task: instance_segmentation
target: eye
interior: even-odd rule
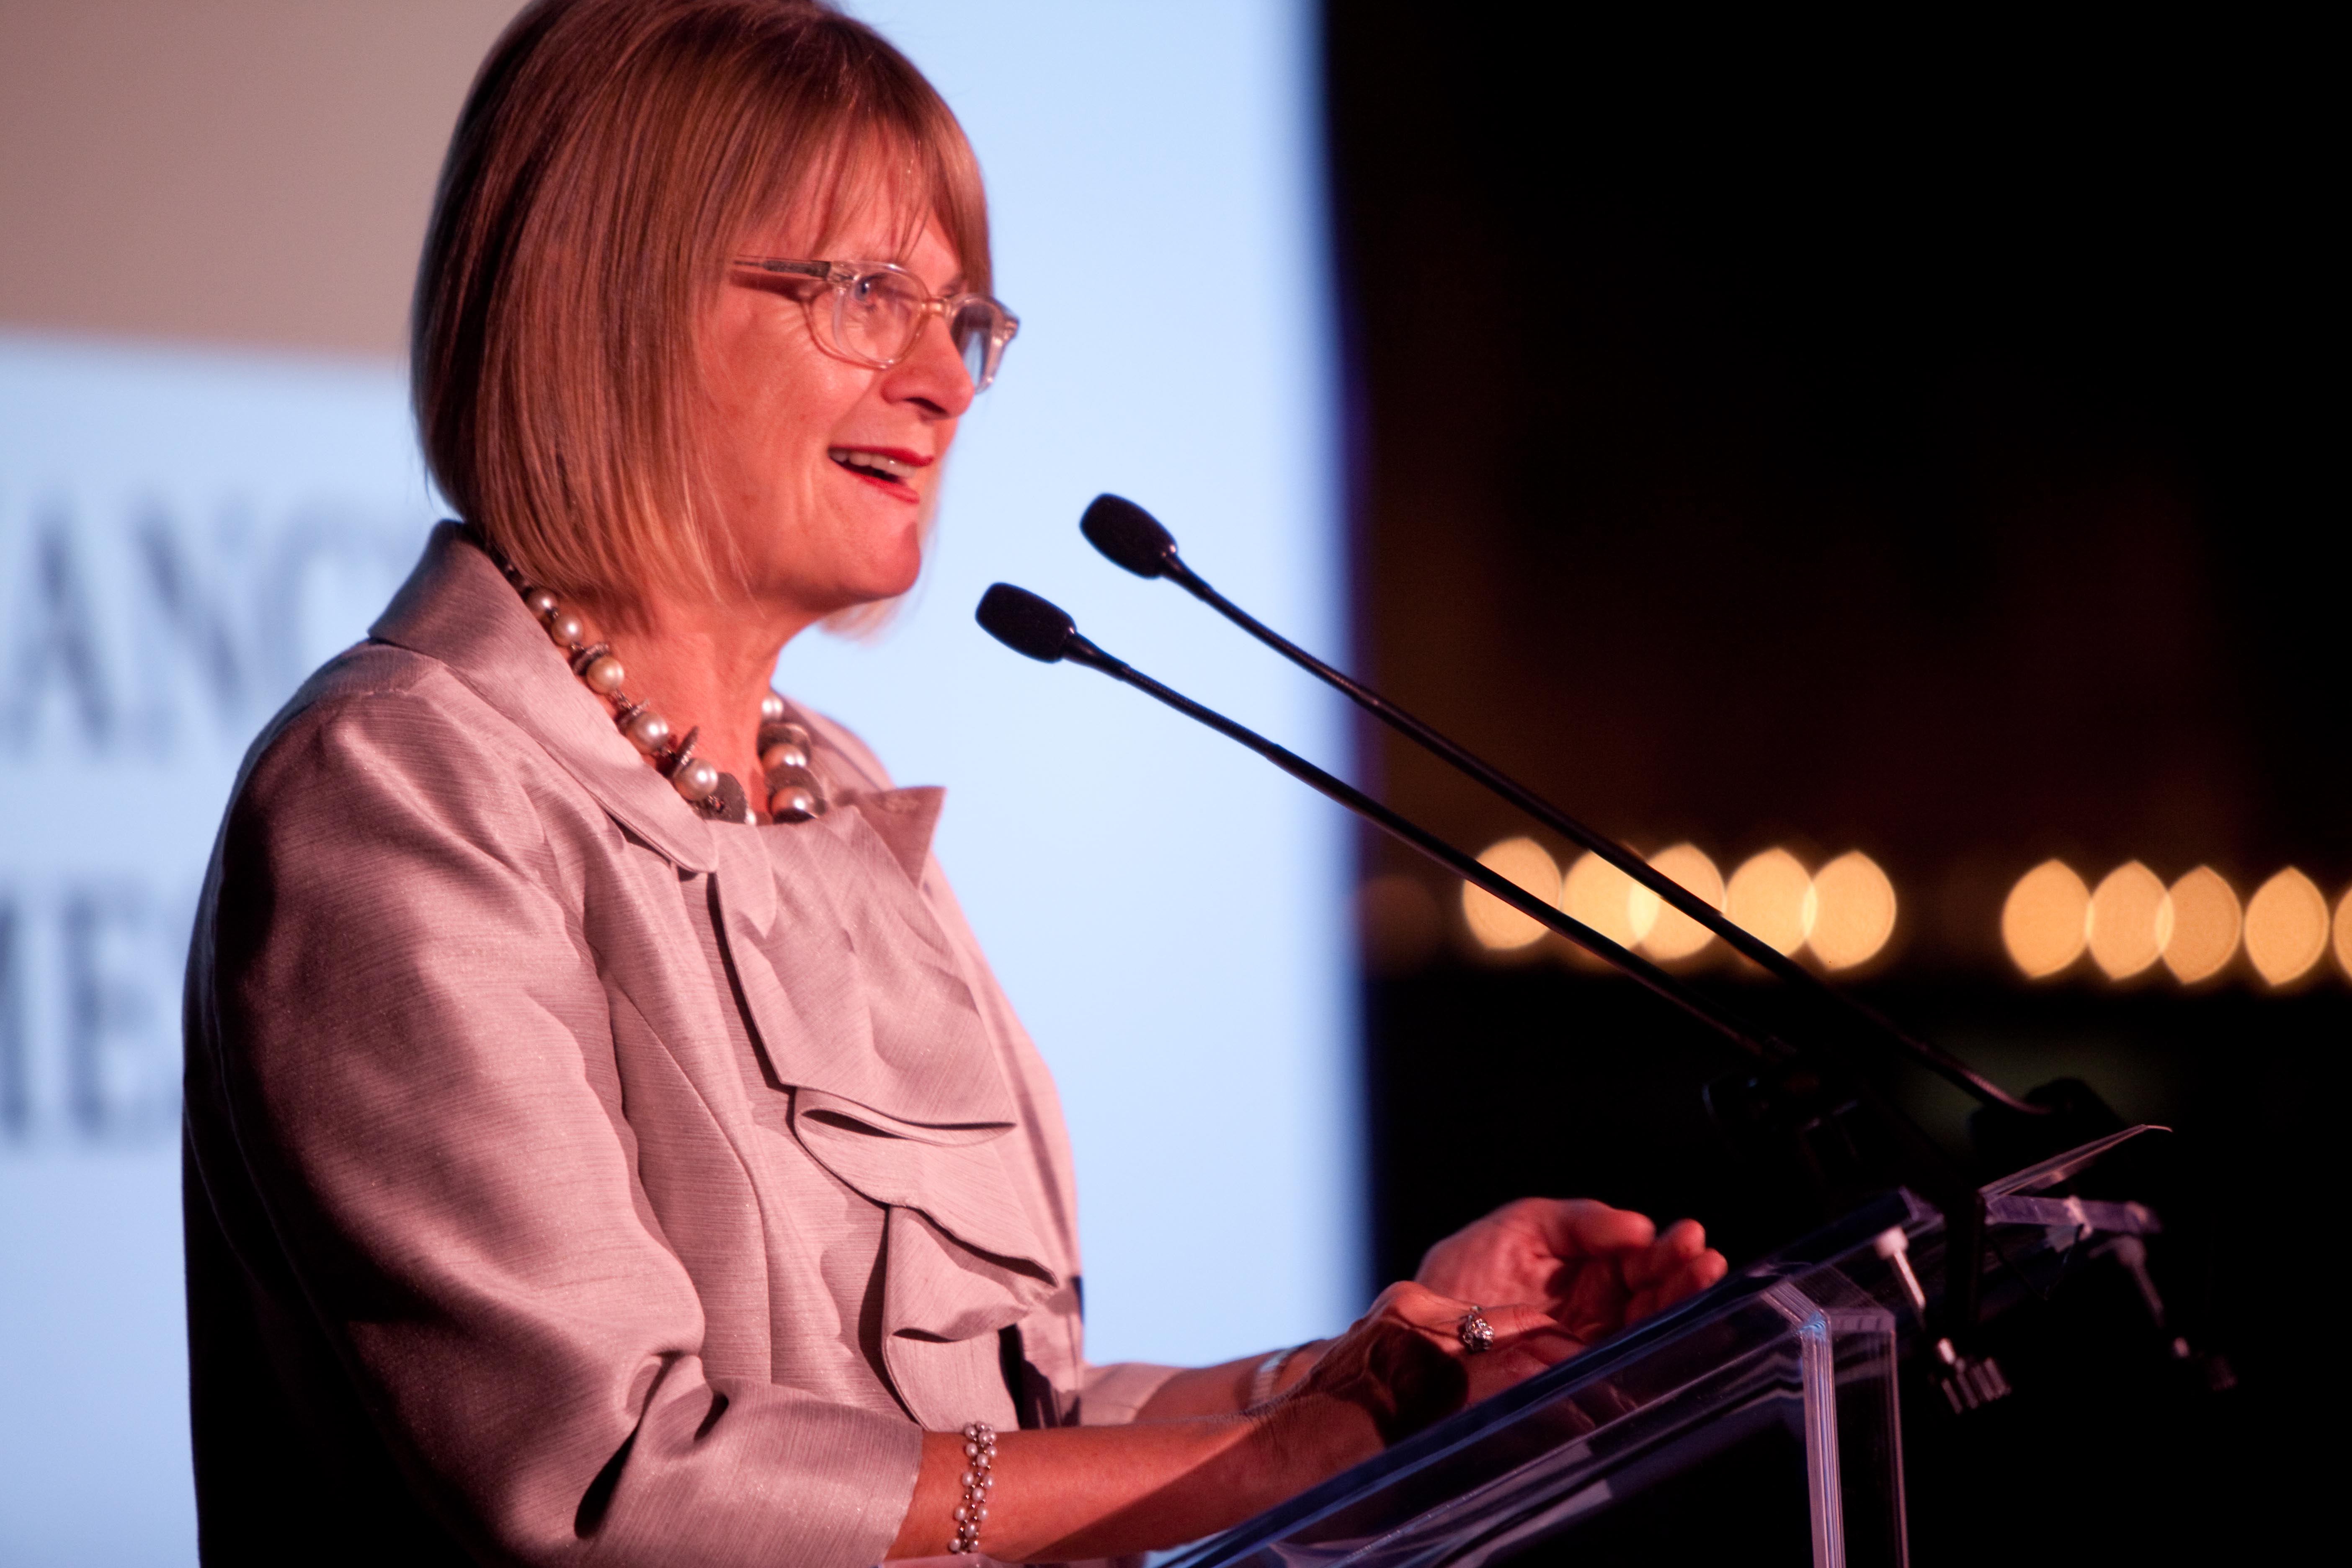
[[[909,279],[899,273],[877,271],[861,276],[852,286],[849,298],[857,308],[875,314],[905,315],[918,311],[923,302],[919,291]]]

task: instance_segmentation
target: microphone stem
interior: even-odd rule
[[[1725,941],[1735,952],[1804,994],[1847,1016],[1917,1063],[1980,1101],[2039,1117],[2047,1108],[2019,1099],[1933,1043],[1918,1039],[1743,928],[1618,842],[1581,823],[1408,712],[1266,626],[1220,594],[1169,549],[1163,573],[1190,593],[1257,639],[1349,697],[1361,708],[1556,831],[1622,870],[1669,905]]]
[[[1569,916],[1367,795],[1256,732],[1140,672],[1072,630],[1059,650],[1062,657],[1118,679],[1244,746],[1519,912],[1599,956],[1737,1046],[1769,1063],[1784,1066],[1801,1059],[1795,1047],[1697,993],[1670,973]],[[1981,1194],[1954,1162],[1889,1101],[1863,1062],[1833,1046],[1827,1054],[1849,1090],[1893,1136],[1900,1168],[1945,1215],[1953,1258],[1944,1316],[1953,1332],[1974,1328],[1979,1311],[1984,1217]]]
[[[1797,1057],[1793,1047],[1686,986],[1682,981],[1498,874],[1360,790],[1244,726],[1162,684],[1073,633],[1064,656],[1129,685],[1244,746],[1299,780],[1507,905],[1601,958],[1751,1054],[1767,1062],[1785,1064]]]

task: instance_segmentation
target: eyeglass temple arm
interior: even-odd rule
[[[736,258],[733,264],[772,273],[787,273],[828,281],[832,280],[837,266],[831,261],[751,258]]]

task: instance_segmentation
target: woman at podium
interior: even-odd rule
[[[412,346],[415,411],[431,472],[457,510],[363,642],[319,670],[255,742],[216,842],[190,958],[185,1194],[195,1473],[205,1559],[847,1565],[953,1552],[1067,1561],[1178,1543],[1234,1522],[1721,1274],[1699,1231],[1583,1202],[1522,1203],[1454,1237],[1333,1339],[1206,1369],[1095,1364],[1085,1355],[1071,1162],[1052,1079],[993,980],[929,846],[941,792],[898,786],[853,732],[769,689],[784,643],[910,587],[958,418],[998,374],[1018,323],[992,295],[986,215],[975,158],[944,102],[900,55],[859,23],[797,0],[541,0],[520,14],[482,67],[451,144],[418,278]]]

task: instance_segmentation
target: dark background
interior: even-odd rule
[[[1859,847],[1888,870],[1904,902],[1891,951],[1853,984],[1872,1002],[2020,1091],[2063,1074],[2087,1079],[2122,1115],[2179,1129],[2144,1180],[2172,1222],[2158,1260],[2181,1324],[2237,1370],[2236,1390],[2192,1388],[2095,1304],[2054,1306],[2014,1402],[1969,1428],[1913,1421],[1914,1548],[1922,1562],[2245,1551],[2302,1514],[2294,1432],[2334,1377],[2322,1347],[2352,993],[2338,969],[2274,994],[2244,966],[2188,992],[2166,976],[2025,983],[2000,952],[1998,907],[2018,873],[2055,853],[2090,879],[2135,857],[2168,879],[2210,863],[2244,895],[2289,863],[2338,899],[2352,880],[2352,758],[2344,723],[2352,662],[2342,488],[2340,163],[2313,81],[2318,41],[2247,29],[1943,36],[1611,36],[1562,11],[1331,5],[1324,33],[1356,531],[1356,665],[1391,695],[1581,817],[1648,850],[1687,837],[1729,868],[1771,843],[1815,860]],[[1644,995],[1547,953],[1506,965],[1470,953],[1444,880],[1368,837],[1365,871],[1420,878],[1429,898],[1368,905],[1366,1013],[1378,1277],[1401,1277],[1436,1236],[1513,1194],[1574,1192],[1705,1221],[1736,1258],[1787,1239],[1802,1206],[1724,1142],[1696,1090],[1736,1061]],[[1359,765],[1388,801],[1472,850],[1529,825],[1384,731],[1363,729]],[[1905,1090],[1917,1118],[1967,1158],[1966,1102],[1925,1079]],[[1701,980],[1769,1010],[1762,989],[1720,963]]]

